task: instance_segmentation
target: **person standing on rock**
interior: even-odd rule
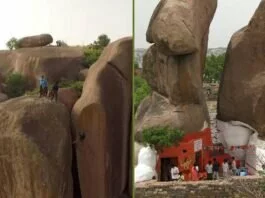
[[[57,102],[58,96],[59,85],[59,81],[56,81],[52,88],[50,98],[51,96],[51,100],[53,100],[55,98],[56,103]]]
[[[48,83],[44,76],[42,74],[40,81],[40,97],[45,96],[47,96],[48,88]]]

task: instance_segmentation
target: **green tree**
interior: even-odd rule
[[[68,46],[67,43],[61,40],[57,40],[56,43],[58,47],[61,47]]]
[[[139,64],[135,59],[134,62],[134,69],[139,69]]]
[[[26,81],[24,77],[21,74],[15,73],[9,76],[6,81],[7,89],[7,95],[11,98],[22,96],[25,93],[26,89]]]
[[[147,84],[146,80],[139,76],[135,76],[134,79],[134,95],[133,93],[134,101],[134,110],[136,111],[142,100],[147,97],[147,96],[151,94],[151,89],[149,85]]]
[[[99,48],[103,48],[107,46],[110,42],[110,38],[105,34],[101,34],[100,37],[99,35],[96,41],[94,41],[94,45],[98,47]]]
[[[144,146],[145,145],[150,145],[150,146],[155,148],[158,151],[162,151],[164,148],[173,146],[178,144],[182,139],[184,134],[181,130],[167,126],[161,127],[163,126],[157,126],[159,127],[155,127],[147,128],[142,131],[142,137]]]
[[[102,49],[98,49],[93,47],[87,47],[89,48],[85,48],[84,53],[83,65],[87,68],[88,68],[97,61],[100,56],[102,52]]]
[[[206,63],[203,78],[204,82],[210,83],[215,82],[220,82],[221,77],[224,67],[225,58],[225,54],[221,54],[223,55],[217,55],[219,56],[212,55],[206,58]]]
[[[18,47],[18,40],[14,37],[10,39],[6,44],[6,46],[11,50],[19,48]]]
[[[105,47],[109,44],[110,40],[108,36],[104,34],[103,34],[99,36],[98,39],[91,44],[90,44],[84,48],[84,53],[83,66],[87,68],[88,68],[97,61],[100,56],[102,53]]]

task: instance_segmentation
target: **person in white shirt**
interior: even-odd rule
[[[229,166],[227,160],[228,159],[225,159],[222,165],[223,171],[223,177],[226,178],[228,177]]]
[[[212,180],[213,172],[213,166],[211,161],[209,161],[205,168],[207,173],[207,180]]]
[[[175,181],[179,179],[179,170],[177,166],[173,165],[172,164],[171,171],[171,178],[174,182]]]

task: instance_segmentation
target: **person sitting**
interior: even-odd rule
[[[178,181],[184,181],[185,179],[183,174],[181,173],[183,172],[179,172],[179,177]]]
[[[173,164],[172,163],[171,172],[171,178],[174,182],[175,181],[179,179],[179,170],[177,166]]]

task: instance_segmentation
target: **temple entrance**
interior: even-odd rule
[[[200,169],[204,167],[201,167],[202,157],[202,151],[199,151],[195,153],[195,162],[199,167],[199,171],[202,170]]]
[[[171,171],[170,173],[171,168],[171,164],[173,164],[177,166],[178,166],[178,159],[176,158],[161,158],[161,168],[160,177],[160,181],[171,181]]]

